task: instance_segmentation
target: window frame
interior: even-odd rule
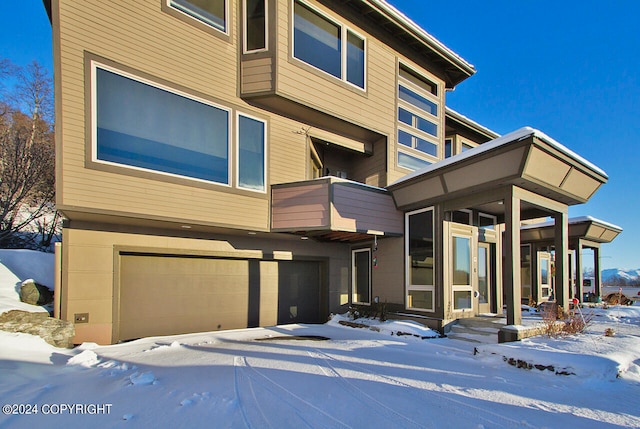
[[[160,83],[108,65],[96,60],[91,60],[90,70],[91,82],[91,123],[90,127],[91,139],[91,162],[101,165],[112,166],[121,169],[137,171],[202,183],[230,188],[232,187],[232,182],[231,178],[233,161],[231,141],[232,143],[232,127],[233,113],[232,109],[213,102],[209,100],[189,94],[185,92]],[[98,158],[98,115],[97,102],[98,98],[97,87],[97,69],[99,68],[117,75],[151,87],[160,90],[227,112],[227,128],[228,132],[227,141],[227,183],[219,182],[193,177],[147,168],[110,161],[104,160]]]
[[[405,241],[404,245],[405,275],[405,306],[407,310],[412,310],[433,313],[437,310],[435,305],[436,297],[435,286],[437,262],[436,264],[436,257],[435,216],[435,210],[434,206],[423,208],[405,213]],[[410,216],[417,215],[429,211],[432,213],[432,223],[431,227],[433,252],[432,278],[431,285],[415,285],[411,284],[411,255],[409,254],[410,248]],[[413,307],[409,305],[410,299],[409,295],[411,291],[422,292],[431,292],[431,308]]]
[[[472,235],[465,234],[454,232],[452,232],[450,236],[451,255],[452,261],[451,266],[451,307],[453,312],[465,312],[473,309],[474,307],[473,295],[474,257],[474,248]],[[454,284],[455,273],[454,275],[455,265],[452,260],[456,255],[453,254],[454,242],[457,237],[468,241],[469,259],[469,270],[468,274],[469,278],[469,284],[463,285]],[[456,292],[464,292],[469,294],[469,307],[456,307],[456,303],[455,296]]]
[[[173,0],[162,0],[162,9],[164,10],[173,16],[187,23],[195,26],[214,35],[221,35],[227,37],[231,36],[230,27],[231,27],[229,19],[230,15],[230,6],[231,0],[221,0],[225,3],[224,7],[225,11],[224,22],[224,30],[214,24],[190,14],[171,4]]]
[[[235,144],[236,148],[235,155],[235,184],[237,188],[247,191],[265,194],[268,186],[267,181],[268,135],[268,125],[267,121],[250,114],[248,114],[242,111],[236,111],[235,118]],[[260,190],[242,186],[240,184],[240,116],[263,123],[263,188]]]
[[[372,249],[367,247],[367,248],[352,249],[352,265],[351,288],[351,295],[350,299],[352,304],[363,305],[371,305],[372,287]],[[357,253],[368,253],[368,301],[356,301],[356,265],[355,265]]]
[[[367,38],[353,28],[335,19],[315,6],[304,0],[291,0],[291,51],[291,57],[297,61],[333,79],[336,79],[352,88],[365,92],[367,91],[368,57],[367,51],[368,45]],[[296,13],[295,9],[296,3],[298,3],[328,22],[340,28],[340,70],[341,76],[338,77],[302,59],[295,56],[295,33],[296,29],[295,24]],[[362,87],[349,81],[347,68],[348,58],[348,34],[350,33],[363,40],[363,50],[364,54],[363,65],[363,75],[364,79]]]
[[[247,4],[247,0],[242,0],[243,26],[243,54],[250,54],[254,53],[265,52],[269,50],[269,0],[264,0],[265,15],[264,20],[264,38],[265,42],[264,44],[264,48],[254,49],[249,50],[247,47],[248,37],[248,21]]]
[[[405,63],[399,62],[397,66],[396,99],[396,140],[398,151],[415,158],[432,164],[439,161],[443,157],[444,149],[442,139],[444,128],[442,120],[443,114],[443,102],[439,96],[440,88],[432,79],[417,71]],[[435,105],[436,115],[401,98],[401,87],[412,92],[416,95]],[[417,127],[419,119],[426,121],[436,127],[435,135]],[[419,149],[420,141],[432,144],[435,148],[435,155]],[[412,115],[412,124],[408,124],[400,120],[400,113],[401,109]],[[401,143],[399,137],[401,131],[411,136],[411,146]],[[430,88],[422,87],[402,74],[408,74]],[[396,159],[396,165],[401,168],[411,170],[411,168],[400,164],[398,155]]]

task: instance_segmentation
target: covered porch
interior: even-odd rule
[[[550,217],[554,220],[552,241],[556,254],[555,278],[557,303],[566,308],[570,299],[568,255],[570,238],[569,233],[568,206],[587,202],[601,185],[607,181],[606,173],[538,130],[526,127],[465,152],[417,171],[388,186],[399,209],[407,213],[428,209],[433,212],[433,290],[435,297],[434,316],[446,323],[450,320],[474,316],[482,312],[482,307],[474,304],[466,307],[469,311],[460,311],[461,291],[469,290],[474,300],[481,296],[479,275],[483,270],[479,264],[481,243],[493,241],[494,276],[492,305],[500,311],[505,304],[507,311],[507,328],[520,326],[522,322],[521,303],[521,227],[524,222]],[[405,258],[407,265],[406,295],[409,300],[409,291],[416,287],[412,275],[411,256],[407,254]],[[456,219],[460,211],[469,213],[469,225],[462,226]],[[511,339],[518,339],[519,329],[506,329]],[[495,218],[495,225],[483,223],[483,219]],[[461,257],[459,250],[461,244],[466,247]]]
[[[601,296],[601,287],[600,248],[602,244],[611,242],[623,231],[620,227],[589,216],[570,218],[568,222],[569,246],[569,280],[571,287],[571,296],[582,302],[584,297],[584,267],[592,264],[594,270],[593,287],[595,296]],[[521,228],[521,237],[523,244],[531,247],[531,254],[554,247],[554,225],[552,221],[526,225]],[[591,258],[586,259],[585,250],[592,250]],[[535,265],[531,267],[532,273],[536,273],[539,269]],[[534,265],[538,259],[532,257],[531,261]],[[534,297],[538,301],[538,297]]]

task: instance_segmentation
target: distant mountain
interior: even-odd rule
[[[614,268],[612,269],[607,269],[602,271],[602,278],[603,284],[608,285],[616,285],[620,286],[629,285],[640,285],[640,269],[630,269],[632,270]]]

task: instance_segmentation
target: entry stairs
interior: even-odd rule
[[[446,332],[446,336],[451,339],[461,340],[476,343],[499,343],[499,332],[506,324],[506,318],[498,316],[478,316],[478,317],[458,319],[456,323],[450,326],[450,330]]]

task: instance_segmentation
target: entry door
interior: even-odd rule
[[[474,310],[473,299],[473,292],[475,280],[475,269],[474,265],[475,259],[474,255],[475,251],[473,226],[464,226],[452,223],[451,246],[450,254],[451,262],[452,308],[454,312],[466,312]]]
[[[491,265],[491,245],[488,243],[478,243],[478,267],[477,271],[478,285],[478,313],[491,313],[492,291],[492,285],[493,279]]]
[[[538,284],[539,300],[540,302],[554,299],[552,287],[552,265],[550,252],[538,252]]]

